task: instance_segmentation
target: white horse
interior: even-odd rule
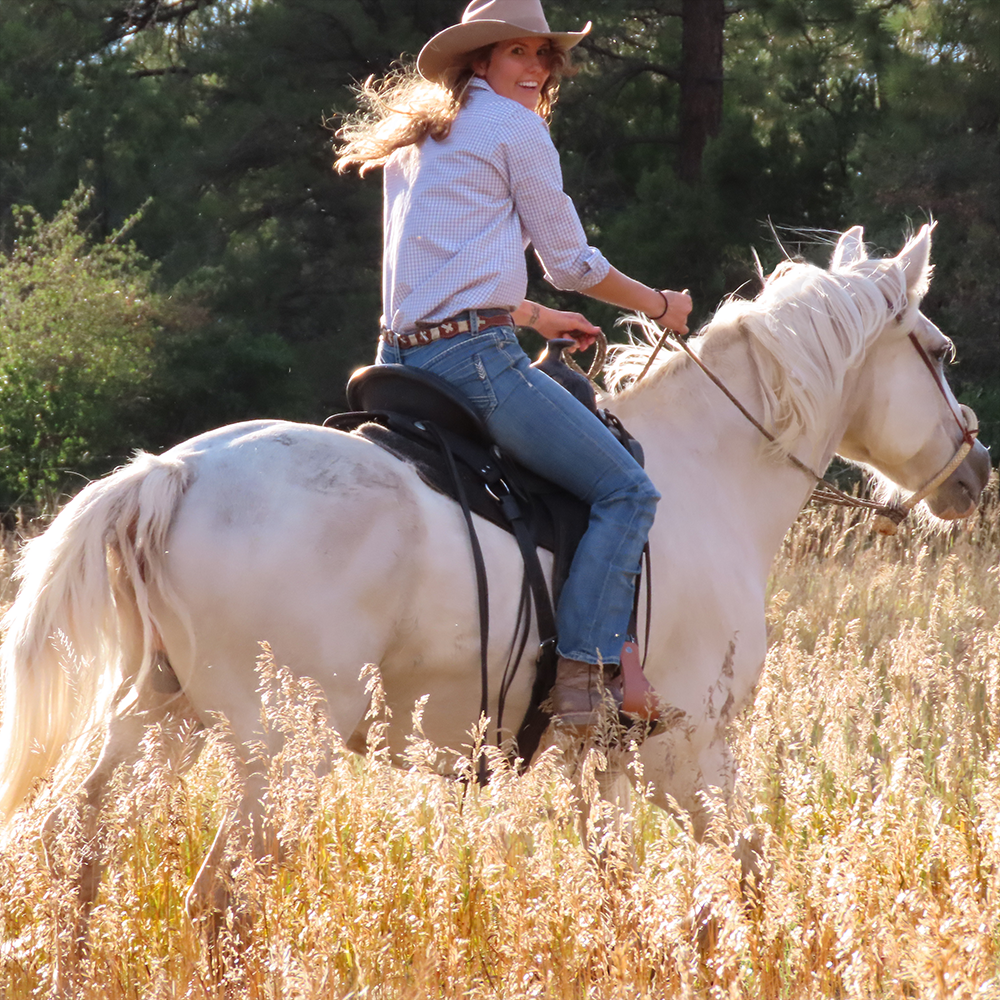
[[[423,730],[438,746],[461,746],[477,720],[480,695],[478,622],[473,565],[459,507],[423,483],[413,468],[365,440],[326,428],[257,420],[205,433],[157,457],[144,453],[118,472],[85,488],[22,556],[20,592],[5,621],[0,778],[0,818],[9,816],[79,734],[107,727],[100,759],[79,790],[93,820],[115,767],[135,759],[145,726],[188,712],[207,724],[222,712],[240,745],[260,739],[261,703],[254,668],[261,640],[269,641],[277,662],[316,680],[328,699],[329,721],[352,748],[364,748],[369,695],[358,671],[377,663],[394,720],[404,719],[426,693]],[[655,799],[702,815],[701,790],[734,785],[726,725],[750,698],[765,658],[765,589],[772,558],[815,484],[783,452],[822,472],[835,453],[873,468],[903,489],[918,491],[947,468],[960,446],[967,417],[945,384],[942,368],[952,344],[918,309],[929,282],[930,227],[925,226],[894,259],[867,260],[859,227],[841,236],[829,270],[794,262],[781,266],[755,301],[729,301],[693,343],[699,356],[777,439],[770,445],[690,359],[676,353],[604,402],[644,445],[648,472],[663,496],[651,536],[653,599],[646,672],[674,724],[638,750]],[[492,712],[520,597],[521,561],[513,538],[490,523],[476,524],[490,577]],[[975,508],[991,464],[979,443],[925,499],[930,512],[942,519],[966,518]],[[533,665],[524,662],[507,697],[506,717],[516,727],[528,704]],[[251,777],[235,829],[258,829],[264,777]],[[223,828],[189,898],[193,911],[204,905],[226,836]],[[648,359],[650,348],[636,348],[618,363],[619,383]],[[92,865],[81,874],[80,900],[92,900],[99,871]],[[394,752],[405,748],[406,727],[394,725],[387,736]]]

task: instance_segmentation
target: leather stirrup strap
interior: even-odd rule
[[[493,449],[493,463],[485,470],[477,460],[477,453],[468,453],[465,440],[445,432],[445,437],[453,453],[477,472],[483,478],[511,526],[523,559],[526,577],[533,601],[541,647],[550,641],[554,648],[556,636],[556,621],[548,585],[538,557],[534,533],[525,516],[525,509],[515,492],[519,487],[516,481],[516,474],[495,445]]]
[[[511,525],[522,556],[526,582],[534,604],[539,642],[534,681],[529,706],[516,737],[517,751],[523,770],[530,762],[550,721],[550,715],[542,710],[541,706],[555,682],[557,659],[556,647],[557,637],[555,614],[549,588],[539,561],[534,533],[526,520],[521,506],[510,487],[520,489],[514,470],[508,467],[504,470],[509,483],[504,482],[500,502]],[[502,461],[502,455],[494,448],[494,456],[498,462]]]
[[[524,509],[506,481],[515,475],[509,467],[501,473],[502,456],[497,448],[493,449],[494,462],[489,468],[483,468],[477,453],[471,452],[465,440],[446,431],[435,428],[456,478],[457,491],[473,542],[474,554],[478,551],[480,561],[482,556],[464,493],[457,481],[458,472],[454,465],[455,455],[483,477],[510,524],[521,554],[527,583],[535,610],[539,639],[535,678],[529,709],[517,735],[518,753],[526,765],[533,755],[551,718],[539,708],[555,681],[556,659],[556,621],[547,582],[539,560],[534,533],[526,519]],[[486,715],[488,709],[488,670],[485,638],[488,634],[488,606],[485,595],[485,567],[483,567],[483,585],[480,590],[481,633],[484,637],[481,654],[482,692],[481,712]],[[481,758],[478,779],[484,785],[488,780],[488,769]]]
[[[435,424],[428,422],[424,425],[431,431],[446,459],[453,481],[457,498],[468,530],[476,575],[480,632],[480,653],[481,697],[479,723],[487,716],[489,711],[488,668],[489,612],[488,586],[485,563],[465,489],[455,461],[455,457],[444,432]],[[489,776],[485,755],[480,754],[477,778],[480,784],[486,784]]]
[[[646,592],[645,611],[645,624],[641,666],[644,669],[649,647],[651,624],[651,568],[650,549],[648,539],[644,546],[640,560],[640,565],[634,588],[633,605],[629,626],[630,634],[638,638],[638,621],[639,615],[640,593],[644,583]]]

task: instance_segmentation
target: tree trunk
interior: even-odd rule
[[[708,139],[718,134],[721,125],[723,89],[723,42],[725,18],[724,0],[683,0],[682,76],[681,80],[678,175],[685,183],[696,184],[700,181],[703,152]]]

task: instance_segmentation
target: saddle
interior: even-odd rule
[[[366,439],[413,466],[426,484],[459,503],[465,517],[477,573],[481,635],[482,713],[487,715],[488,701],[486,651],[489,625],[485,567],[472,518],[473,512],[514,535],[524,563],[520,609],[508,660],[501,682],[497,727],[501,727],[505,699],[524,651],[534,611],[540,641],[530,706],[517,734],[517,756],[526,763],[531,758],[551,718],[541,707],[555,682],[556,633],[554,609],[579,542],[589,523],[589,505],[527,469],[496,446],[478,413],[447,381],[429,372],[402,365],[373,365],[354,372],[346,389],[350,411],[327,418],[325,425]],[[597,409],[593,388],[586,377],[568,367],[562,359],[562,350],[573,340],[550,340],[545,356],[534,365],[561,383],[601,418],[626,449],[642,464],[642,448],[613,415]],[[538,547],[553,553],[551,594],[537,555]]]

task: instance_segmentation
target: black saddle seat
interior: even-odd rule
[[[444,429],[488,447],[493,442],[484,422],[466,399],[446,380],[432,373],[399,364],[384,364],[364,367],[354,372],[348,383],[346,392],[348,405],[354,411],[369,411],[398,413],[416,420],[427,420]]]

